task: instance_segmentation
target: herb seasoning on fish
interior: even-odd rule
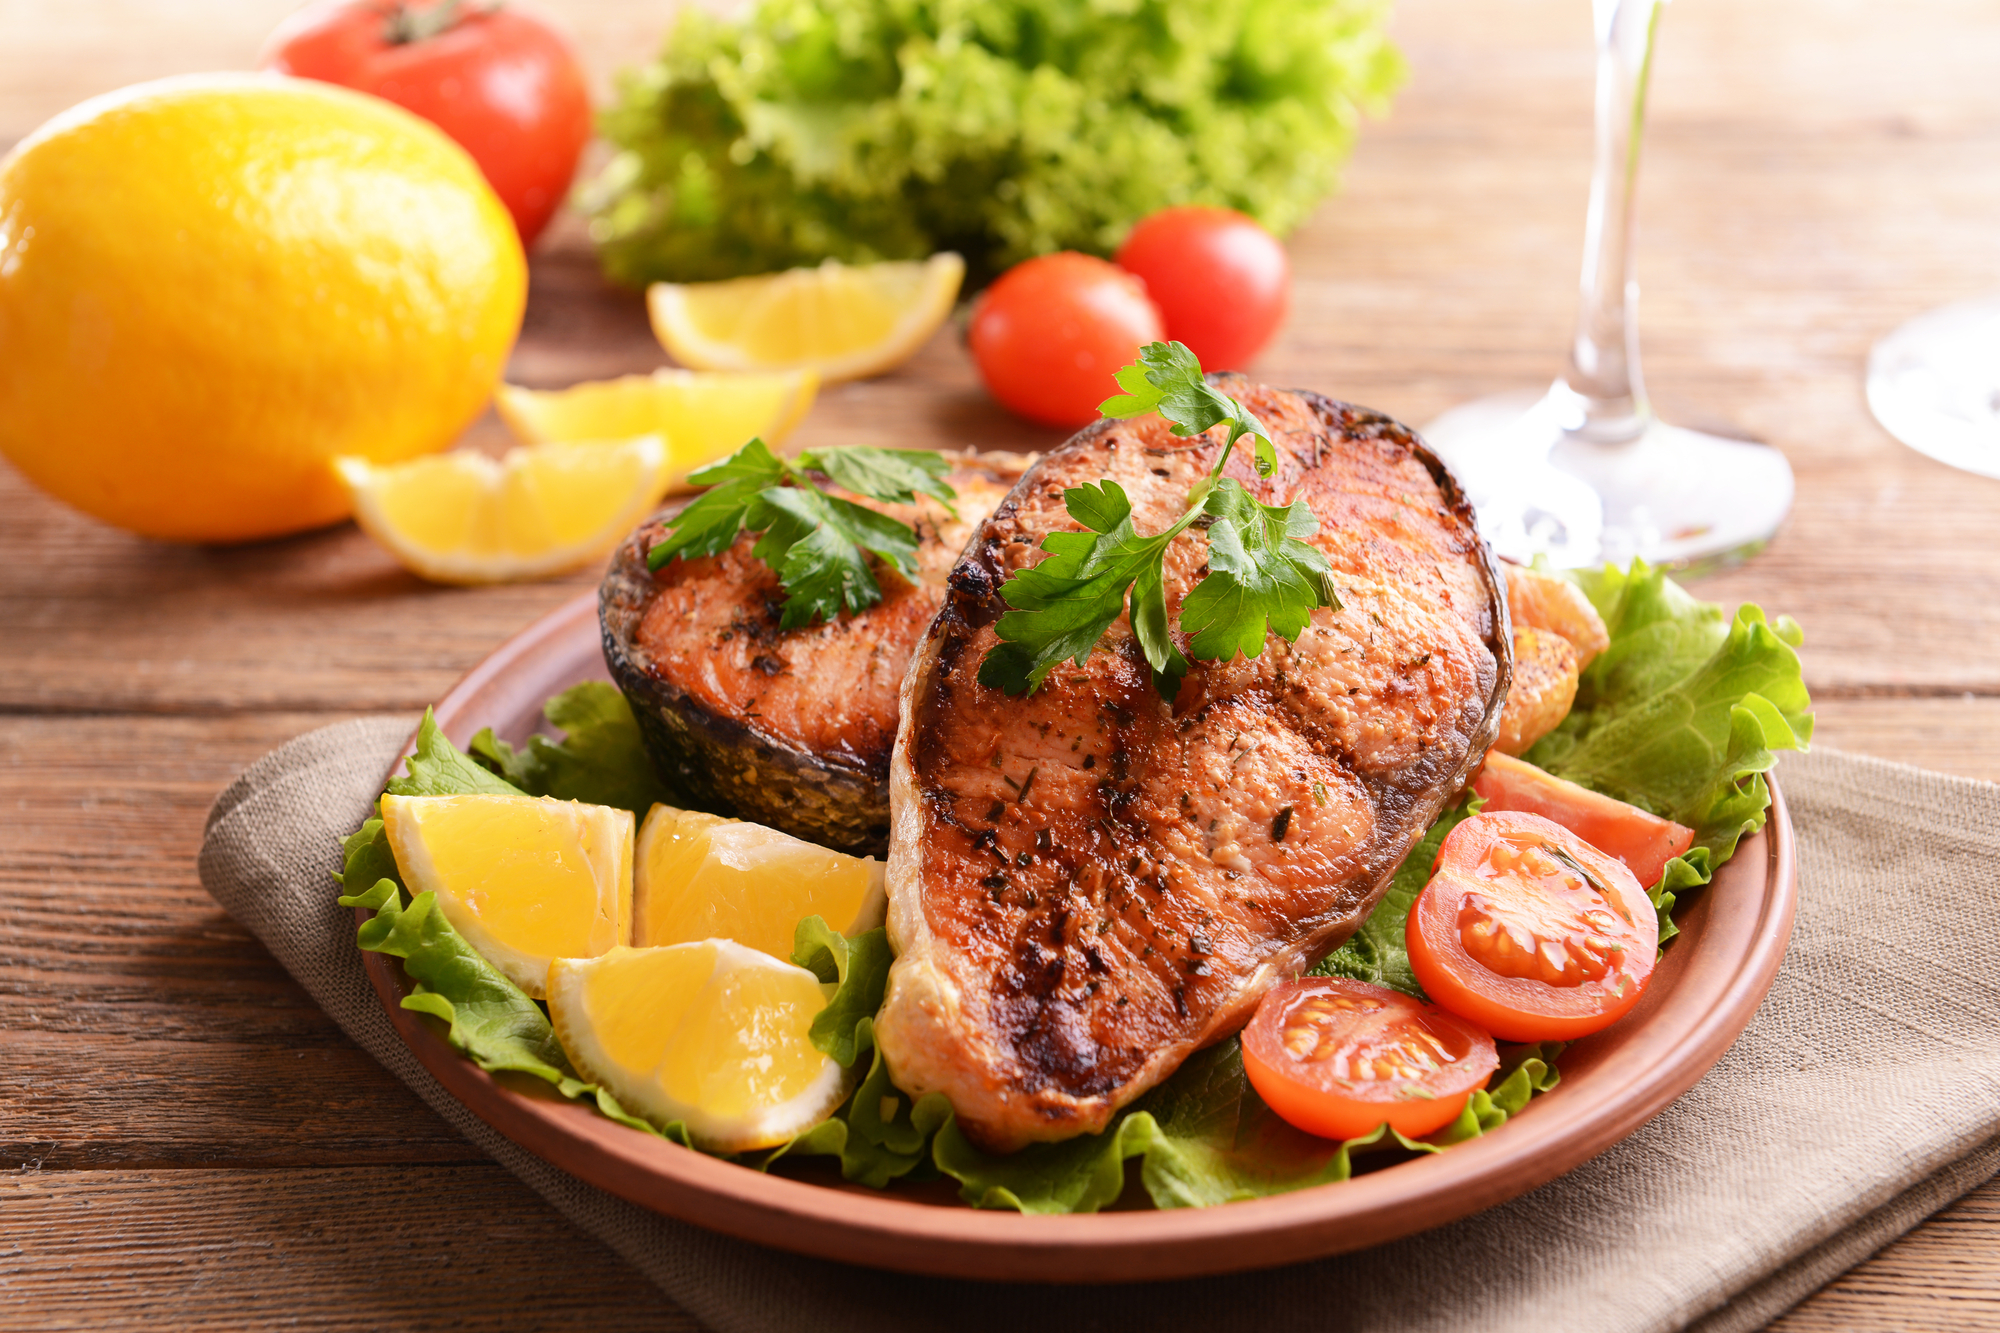
[[[1006,455],[952,455],[909,476],[914,503],[870,502],[877,517],[914,533],[914,552],[904,568],[885,561],[869,571],[880,599],[857,610],[844,606],[812,623],[785,625],[812,605],[757,553],[767,538],[740,487],[716,526],[687,519],[707,497],[671,504],[632,535],[615,556],[599,596],[606,660],[639,720],[656,768],[683,805],[751,819],[850,853],[881,854],[887,846],[889,754],[898,723],[898,690],[911,655],[945,596],[945,581],[966,539],[1024,470],[1025,461]],[[790,461],[793,477],[810,462],[853,463],[853,452],[829,450]],[[836,472],[823,472],[828,498],[858,504],[866,496],[834,484]],[[927,478],[955,497],[956,518],[931,491],[914,489]],[[662,547],[681,536],[691,544],[661,560]],[[827,540],[815,534],[789,550]]]
[[[1266,990],[1346,940],[1379,898],[1395,868],[1493,741],[1511,670],[1504,584],[1453,477],[1411,433],[1385,417],[1323,398],[1214,376],[1200,384],[1223,430],[1185,435],[1160,415],[1098,422],[1037,463],[972,538],[906,677],[893,766],[888,928],[898,954],[875,1033],[903,1092],[946,1094],[968,1136],[993,1151],[1094,1131],[1198,1048],[1239,1029]],[[1227,571],[1243,513],[1311,555],[1272,541],[1238,568],[1211,621],[1195,595]],[[987,843],[1006,856],[1037,849],[998,902],[979,883],[993,864]],[[1228,452],[1246,419],[1263,430],[1267,470]],[[1089,896],[1090,909],[1059,920],[1024,904]],[[1127,559],[1141,530],[1176,534],[1141,561]],[[1184,382],[1157,400],[1174,417],[1194,394]],[[1280,555],[1290,592],[1264,597]],[[1008,798],[1034,772],[1032,807]],[[1064,561],[1062,580],[1020,578]],[[1113,522],[1095,505],[1111,497],[1126,506]],[[1198,497],[1211,525],[1186,520]],[[1208,511],[1224,484],[1239,498]]]

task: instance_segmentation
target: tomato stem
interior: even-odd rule
[[[438,0],[434,3],[418,6],[406,0],[397,0],[388,13],[383,34],[384,40],[392,45],[412,44],[438,36],[454,27],[467,18],[500,8],[498,0],[467,6],[460,0]]]

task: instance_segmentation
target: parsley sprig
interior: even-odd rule
[[[920,493],[933,496],[950,508],[956,492],[943,479],[950,465],[939,453],[858,446],[801,452],[789,460],[774,455],[760,439],[753,439],[735,454],[689,475],[690,482],[711,487],[682,510],[648,554],[648,568],[657,571],[677,557],[711,556],[726,550],[743,530],[761,533],[752,553],[775,571],[786,593],[780,625],[787,630],[878,604],[883,594],[866,557],[871,554],[906,577],[916,576],[917,533],[907,524],[823,490],[809,476],[817,471],[841,488],[879,502],[913,504]]]
[[[1210,570],[1182,602],[1181,627],[1188,636],[1187,653],[1201,661],[1260,656],[1269,631],[1295,641],[1315,608],[1340,606],[1325,556],[1308,541],[1318,530],[1318,519],[1302,500],[1283,507],[1261,504],[1238,482],[1221,474],[1239,438],[1251,436],[1260,477],[1276,469],[1276,450],[1265,427],[1249,409],[1204,381],[1199,361],[1189,349],[1177,342],[1149,344],[1116,378],[1126,392],[1101,404],[1103,414],[1123,419],[1157,411],[1184,438],[1226,423],[1229,436],[1211,471],[1191,487],[1180,519],[1152,537],[1137,534],[1127,493],[1110,479],[1065,490],[1066,510],[1086,531],[1048,533],[1041,544],[1051,557],[1014,573],[1000,588],[1009,609],[995,626],[1000,641],[981,662],[979,681],[1014,696],[1032,692],[1066,659],[1081,666],[1129,603],[1131,624],[1163,698],[1173,699],[1190,663],[1174,641],[1164,595],[1166,550],[1192,525],[1207,525]]]

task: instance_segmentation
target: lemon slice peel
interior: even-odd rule
[[[828,383],[861,378],[889,370],[911,357],[947,319],[964,277],[964,263],[960,255],[944,251],[924,261],[901,261],[849,266],[830,259],[818,266],[718,282],[681,284],[655,283],[647,291],[648,311],[655,334],[668,352],[684,366],[705,370],[767,370],[811,367]]]
[[[682,1124],[696,1147],[731,1154],[782,1145],[831,1114],[849,1093],[857,1075],[823,1053],[811,1042],[810,1027],[834,990],[811,972],[736,943],[718,939],[654,948],[622,947],[591,959],[553,959],[545,987],[556,1036],[580,1074],[610,1091],[622,1106],[660,1127]]]
[[[628,811],[548,798],[494,795],[410,796],[384,794],[381,805],[384,832],[404,883],[414,896],[432,892],[445,919],[471,947],[532,998],[544,999],[549,965],[554,958],[598,956],[630,941],[633,815]]]
[[[513,448],[499,459],[465,449],[384,467],[351,455],[334,460],[333,469],[352,502],[357,523],[404,565],[432,582],[481,585],[541,578],[571,571],[607,554],[653,507],[665,492],[672,468],[668,448],[657,435],[620,441],[560,443]]]
[[[502,419],[519,438],[531,444],[586,440],[616,440],[656,433],[666,441],[670,457],[668,490],[685,487],[687,474],[723,457],[755,437],[776,448],[794,431],[816,398],[820,376],[811,368],[769,372],[712,372],[665,368],[653,372],[579,383],[561,390],[537,390],[505,384],[496,393],[495,405]]]
[[[655,804],[641,824],[636,842],[633,943],[640,947],[669,945],[711,938],[727,938],[782,960],[792,957],[799,921],[818,915],[844,936],[854,937],[881,924],[886,913],[885,868],[881,861],[837,852],[761,825]]]

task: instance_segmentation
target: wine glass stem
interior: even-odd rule
[[[1636,325],[1637,284],[1632,272],[1635,192],[1650,65],[1658,20],[1667,0],[1594,0],[1597,47],[1595,160],[1587,220],[1578,317],[1565,383],[1582,401],[1582,421],[1571,433],[1596,442],[1615,443],[1634,439],[1645,430],[1650,415],[1641,374]]]

